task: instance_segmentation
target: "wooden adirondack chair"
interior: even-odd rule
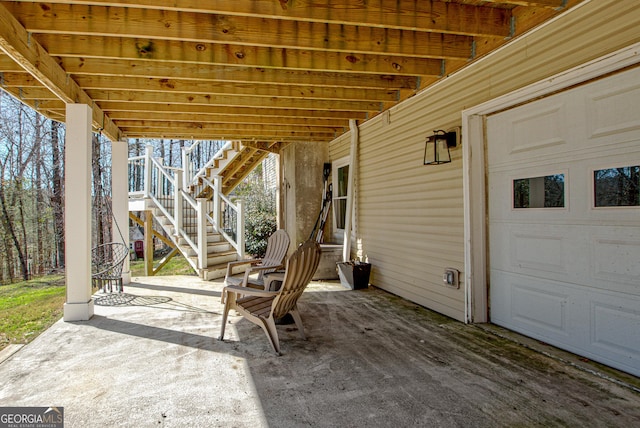
[[[290,313],[294,320],[302,339],[306,339],[301,318],[297,308],[297,302],[314,274],[319,263],[321,250],[317,242],[311,240],[300,245],[287,261],[282,284],[278,291],[259,290],[240,286],[228,286],[224,288],[222,298],[225,303],[219,340],[223,340],[229,310],[234,309],[250,321],[258,325],[263,329],[276,353],[280,356],[280,346],[275,321]]]
[[[255,259],[237,261],[228,263],[225,279],[225,285],[239,285],[262,289],[264,288],[264,274],[280,269],[284,268],[284,261],[287,254],[290,242],[289,236],[285,230],[279,229],[270,236],[267,243],[267,248],[264,257]],[[234,267],[245,264],[252,265],[245,271],[244,276],[233,276],[232,271]],[[250,276],[257,273],[257,277]]]

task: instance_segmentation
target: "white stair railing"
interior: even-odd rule
[[[231,141],[220,142],[221,144],[214,155],[204,161],[200,156],[196,156],[196,154],[203,143],[198,141],[189,147],[182,148],[182,162],[185,172],[184,183],[185,189],[192,185],[197,184],[200,178],[206,177],[208,170],[212,167],[216,160],[222,158],[225,150],[229,150],[233,144]]]
[[[196,199],[187,192],[185,183],[191,182],[189,168],[180,169],[164,166],[161,158],[153,158],[153,147],[147,145],[144,156],[133,157],[129,159],[129,197],[141,196],[152,201],[157,209],[166,217],[173,227],[173,237],[177,243],[181,237],[197,255],[197,262],[194,268],[203,269],[207,267],[207,230],[209,226],[224,237],[235,250],[239,258],[243,258],[245,254],[244,225],[244,216],[242,200],[232,201],[221,192],[221,177],[215,176],[213,183],[203,175],[197,178],[212,189],[212,199]],[[188,160],[183,151],[183,161]],[[186,257],[192,263],[191,258]]]
[[[245,231],[243,202],[240,198],[233,201],[223,194],[221,190],[222,177],[216,175],[213,182],[203,177],[201,179],[204,184],[212,189],[213,199],[212,197],[213,207],[209,211],[206,219],[209,224],[228,241],[235,250],[239,258],[244,258],[245,254],[245,240],[244,235]]]

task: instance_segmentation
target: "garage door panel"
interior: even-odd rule
[[[559,281],[570,281],[572,272],[567,271],[567,265],[578,263],[583,264],[583,269],[588,269],[587,260],[572,253],[569,249],[576,245],[574,239],[586,239],[582,237],[573,237],[570,232],[574,227],[570,226],[546,225],[542,223],[503,223],[490,223],[490,237],[492,244],[490,258],[491,268],[520,274],[552,279]]]
[[[562,102],[555,101],[550,102],[546,100],[536,105],[536,109],[515,109],[505,113],[508,119],[501,122],[501,127],[489,127],[489,139],[498,138],[504,142],[488,154],[489,160],[492,164],[498,165],[508,157],[511,161],[525,160],[533,156],[540,156],[549,151],[555,151],[557,146],[563,145],[566,141],[565,130],[563,125],[566,121],[567,106]],[[493,118],[488,118],[490,123]]]
[[[618,300],[607,304],[598,301],[592,302],[592,318],[593,322],[591,342],[593,346],[599,348],[608,353],[620,355],[620,359],[624,360],[640,362],[640,355],[638,351],[640,348],[640,314],[634,306],[625,301]],[[621,328],[621,326],[626,326],[626,328]]]
[[[526,276],[505,272],[494,271],[491,276],[496,280],[492,282],[491,292],[496,298],[492,300],[491,311],[491,322],[513,328],[526,334],[530,334],[535,331],[542,335],[547,341],[552,340],[559,341],[568,339],[567,322],[568,318],[567,314],[569,295],[558,282],[541,279],[536,279]]]
[[[566,274],[566,239],[561,236],[548,234],[549,230],[544,234],[534,233],[534,230],[529,233],[512,230],[510,242],[512,247],[511,256],[511,266],[517,269],[528,269],[536,271],[543,271],[551,273]]]
[[[624,227],[614,227],[583,225],[537,223],[523,222],[490,222],[490,240],[492,244],[490,254],[491,268],[530,276],[580,284],[585,287],[636,295],[640,294],[640,237],[638,237],[638,226]]]
[[[636,192],[639,186],[640,144],[640,71],[639,67],[495,114],[487,118],[487,172],[489,253],[489,292],[490,318],[492,322],[598,361],[640,376],[640,206]]]
[[[495,280],[491,288],[491,293],[499,297],[492,299],[491,314],[491,322],[539,339],[551,344],[631,372],[637,372],[640,362],[640,299],[627,295],[587,290],[571,284],[534,278],[507,272],[493,271],[492,276]]]
[[[619,228],[616,233],[605,234],[601,232],[592,237],[592,261],[590,265],[590,273],[594,281],[600,287],[638,295],[640,286],[640,239],[633,239],[634,228]]]
[[[594,139],[628,131],[640,130],[640,110],[637,103],[640,98],[640,83],[630,81],[624,75],[614,76],[598,85],[593,92],[585,94],[585,105],[587,117],[587,122],[590,138]]]

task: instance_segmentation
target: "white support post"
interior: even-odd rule
[[[182,160],[183,180],[183,184],[185,192],[191,180],[190,157],[187,152],[187,147],[182,147]]]
[[[124,245],[129,249],[129,238],[128,197],[128,143],[125,141],[116,141],[112,143],[112,196],[113,226],[112,231],[113,241],[123,240]],[[131,279],[129,256],[125,260],[122,273],[123,284],[129,284]]]
[[[88,320],[94,315],[94,303],[92,299],[91,270],[91,196],[92,110],[90,106],[82,104],[66,104],[65,169],[65,242],[66,268],[66,300],[63,311],[63,321],[83,321]]]
[[[174,231],[173,236],[180,237],[180,232],[183,228],[183,199],[181,191],[183,184],[183,175],[178,172],[175,176],[176,181],[175,185],[174,194]]]
[[[214,183],[213,208],[213,218],[215,226],[217,232],[221,232],[221,185],[222,179],[220,175],[215,175],[213,183]]]
[[[351,133],[350,159],[349,163],[350,169],[348,178],[347,193],[347,200],[345,216],[345,223],[343,245],[343,262],[350,261],[352,226],[352,219],[355,193],[354,184],[354,177],[356,173],[357,153],[357,146],[359,137],[358,132],[357,122],[353,119],[349,121]]]
[[[153,153],[153,148],[150,144],[145,147],[145,159],[144,182],[144,198],[149,198],[151,189],[152,169],[152,161],[151,161]]]
[[[243,200],[236,200],[237,212],[237,231],[236,233],[237,253],[240,260],[244,259],[245,255],[245,239],[244,235],[245,231],[244,210],[244,204]]]
[[[163,198],[166,196],[165,191],[165,189],[163,185],[164,176],[159,170],[156,176],[156,192],[155,196],[161,201],[163,205],[166,205],[167,201]],[[157,158],[159,165],[163,166],[163,158]]]
[[[204,198],[197,198],[197,235],[198,257],[198,268],[203,269],[207,267],[207,235],[206,230],[207,226],[206,211],[206,204],[207,200]]]

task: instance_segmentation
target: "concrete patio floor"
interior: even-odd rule
[[[88,322],[59,322],[0,364],[0,406],[64,406],[65,427],[257,427],[412,427],[528,427],[532,426],[619,427],[640,426],[640,391],[638,379],[579,359],[571,355],[492,326],[464,325],[372,287],[367,290],[348,291],[336,282],[312,282],[299,303],[308,340],[300,340],[293,325],[278,326],[283,356],[275,356],[262,330],[232,312],[224,343],[217,340],[221,322],[220,282],[203,282],[192,276],[135,278],[122,295],[96,295],[95,316]]]

